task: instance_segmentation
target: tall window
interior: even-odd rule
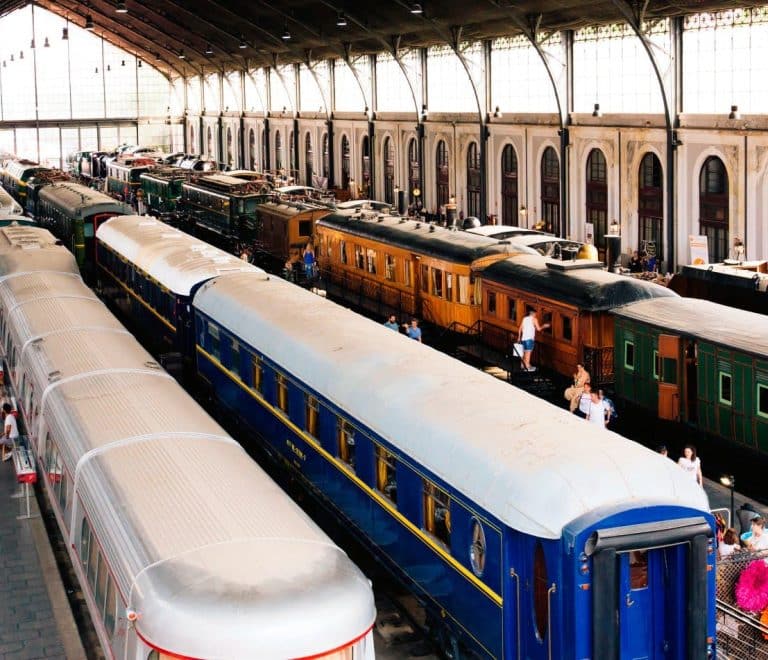
[[[397,203],[394,193],[394,151],[391,138],[387,137],[384,142],[383,148],[384,170],[384,185],[385,201],[391,204]]]
[[[196,141],[195,129],[194,125],[190,125],[189,138],[189,147],[190,151],[197,152],[198,148]]]
[[[506,145],[502,153],[501,174],[502,184],[501,188],[502,206],[502,213],[501,222],[505,225],[518,226],[519,222],[518,211],[518,176],[517,171],[518,167],[516,155],[513,145]]]
[[[313,153],[311,135],[308,131],[305,137],[305,184],[311,187],[313,178]]]
[[[415,199],[413,191],[420,188],[420,165],[418,155],[418,147],[416,138],[412,138],[409,142],[408,147],[408,183],[409,188],[408,192],[409,196],[409,203],[414,203]]]
[[[282,170],[283,166],[283,155],[282,136],[279,130],[275,132],[275,170]]]
[[[206,155],[210,158],[215,158],[214,148],[213,133],[210,125],[207,129],[207,153]]]
[[[262,150],[261,154],[262,160],[262,169],[267,171],[268,167],[268,158],[269,148],[268,133],[265,129],[262,132]]]
[[[479,217],[480,213],[481,172],[480,154],[477,143],[472,142],[469,146],[467,154],[467,208],[469,216]]]
[[[298,170],[298,165],[295,151],[295,139],[294,132],[292,129],[289,134],[288,144],[289,146],[289,153],[288,168],[290,171],[291,176],[294,170]],[[311,186],[311,183],[306,184]]]
[[[593,243],[597,247],[602,259],[606,242],[605,235],[607,231],[607,177],[605,157],[600,149],[593,149],[587,158],[586,187],[586,221],[593,224]]]
[[[560,224],[560,171],[558,155],[553,147],[548,147],[543,154],[541,166],[541,217],[547,231],[560,235],[561,231]]]
[[[436,156],[436,202],[438,207],[442,206],[448,203],[449,197],[449,172],[447,148],[444,140],[440,140],[437,145]]]
[[[253,129],[250,129],[249,134],[249,161],[250,167],[254,170],[256,170],[258,166],[257,162],[255,134]]]
[[[718,157],[712,156],[707,159],[702,167],[700,175],[700,230],[702,234],[707,236],[710,262],[720,262],[728,256],[729,210],[728,190],[729,186],[728,176],[723,163]]]
[[[647,250],[651,247],[656,255],[662,255],[663,194],[662,178],[663,174],[661,164],[655,154],[649,152],[643,158],[640,165],[638,189],[639,246]]]
[[[346,135],[343,135],[341,142],[341,182],[342,188],[346,189],[349,187],[350,177],[350,148],[348,139]]]
[[[233,153],[233,142],[232,131],[231,127],[227,127],[227,161],[230,166],[234,166]]]
[[[371,196],[370,192],[371,190],[371,172],[370,149],[370,141],[367,135],[362,139],[361,160],[362,184],[363,196],[367,198]]]
[[[322,176],[327,180],[329,176],[329,138],[327,133],[324,133],[322,137]]]

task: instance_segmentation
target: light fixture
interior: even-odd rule
[[[213,49],[211,44],[209,43],[208,43],[205,50],[205,54],[208,55],[213,55]]]
[[[730,489],[730,526],[734,525],[735,512],[734,511],[734,502],[735,480],[735,476],[731,474],[727,474],[721,476],[719,480],[722,485]]]
[[[157,52],[153,55],[155,55],[155,59],[156,61],[160,61],[162,59],[160,54],[161,53]]]
[[[525,206],[524,205],[520,207],[519,211],[519,215],[523,217],[524,218],[527,214],[527,210]]]
[[[119,1],[116,3],[116,7],[115,12],[118,13],[123,13],[123,14],[128,12],[126,4],[127,3],[123,1]]]
[[[344,13],[342,12],[340,13],[339,13],[337,18],[336,25],[338,27],[347,27],[348,23]]]
[[[496,106],[493,115],[493,117],[499,119],[497,118],[502,118],[502,116],[503,116],[499,106]]]
[[[66,26],[62,28],[62,40],[67,40],[69,39],[68,30],[68,26],[67,28]]]
[[[424,121],[426,120],[428,116],[428,112],[427,105],[423,103],[421,111],[421,120]]]
[[[14,60],[14,56],[12,53],[10,56],[10,61],[13,62]]]
[[[179,51],[178,56],[179,59],[186,59],[186,56],[183,49]]]
[[[594,107],[592,114],[593,117],[601,117],[602,115],[600,108],[600,104],[595,102]]]
[[[93,15],[87,14],[84,29],[89,31],[93,31],[94,29],[94,24],[92,16]]]
[[[281,38],[285,41],[287,41],[291,39],[291,35],[289,31],[287,25],[287,21],[284,28],[284,31]]]
[[[142,68],[142,60],[138,60],[137,65],[138,68]]]
[[[109,63],[107,66],[107,70],[106,68],[107,71],[111,71],[111,66]]]
[[[6,60],[3,60],[2,66],[4,67],[2,68],[7,68],[7,65]]]
[[[731,110],[729,115],[729,119],[733,120],[737,120],[741,118],[741,117],[740,113],[738,109],[738,105],[731,105]]]
[[[419,15],[423,13],[423,9],[421,3],[415,2],[411,5],[410,13],[415,15]]]
[[[241,38],[239,46],[240,49],[245,49],[247,46],[245,39],[241,34]]]
[[[125,60],[122,60],[121,62],[121,66],[123,66],[124,68],[125,64]]]
[[[49,40],[48,37],[45,37],[44,44],[44,48],[49,48],[50,46]]]
[[[34,36],[31,40],[30,44],[30,48],[33,49],[35,48],[35,41]]]
[[[21,53],[20,54],[19,59],[24,59],[24,54],[23,50],[19,52]]]
[[[95,68],[95,74],[98,74],[99,73],[99,69],[97,65]]]

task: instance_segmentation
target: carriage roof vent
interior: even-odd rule
[[[61,372],[58,370],[54,370],[56,371],[49,372],[48,377],[49,383],[55,382],[61,378]]]
[[[380,223],[383,222],[386,216],[383,214],[379,214],[377,217],[377,221]]]
[[[435,225],[433,224],[431,224],[429,229],[430,233],[434,233],[435,231]]]
[[[416,222],[415,227],[417,229],[419,229],[421,227],[421,223],[420,222]]]
[[[398,224],[402,224],[406,223],[407,219],[408,218],[402,217],[401,217]]]
[[[152,369],[161,370],[162,370],[162,368],[157,362],[153,361],[147,361],[144,363],[145,367]]]

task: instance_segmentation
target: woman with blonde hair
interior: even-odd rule
[[[590,373],[585,369],[583,364],[578,363],[573,378],[573,385],[565,389],[564,398],[569,401],[569,408],[572,413],[575,411],[579,404],[580,398],[584,390],[584,385],[590,382]]]

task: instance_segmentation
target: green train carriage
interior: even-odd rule
[[[50,169],[33,161],[22,159],[8,162],[4,169],[0,170],[0,182],[7,191],[24,207],[26,203],[27,189],[27,183],[29,179],[39,172]]]
[[[614,311],[616,394],[626,402],[661,419],[680,423],[719,442],[766,457],[768,453],[768,318],[704,300],[681,298],[665,298],[631,304]]]
[[[152,170],[140,174],[141,189],[143,193],[146,206],[150,212],[161,214],[175,213],[182,194],[182,185],[190,179],[191,171],[176,167],[166,167]]]

